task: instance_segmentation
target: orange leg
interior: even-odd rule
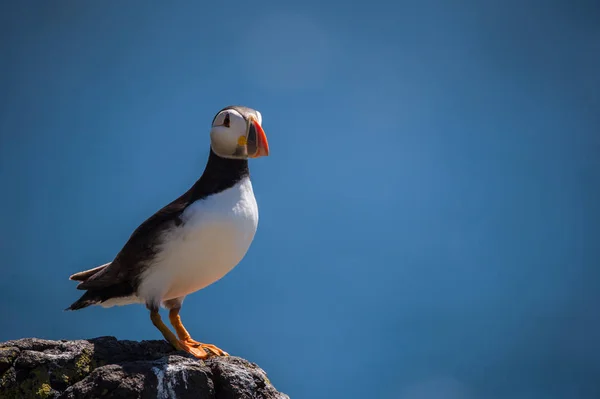
[[[180,308],[172,308],[169,313],[169,319],[179,338],[179,344],[187,351],[197,357],[203,359],[212,356],[229,356],[227,353],[214,345],[210,344],[201,343],[192,339],[190,335],[183,325],[179,314]],[[190,350],[196,351],[200,351],[204,354],[200,356]]]
[[[189,347],[183,344],[177,338],[171,331],[163,322],[158,311],[151,311],[151,319],[153,323],[161,332],[163,336],[174,348],[178,350],[182,350],[186,351],[190,353],[195,357],[203,359],[208,357],[207,352],[202,349],[198,348]]]

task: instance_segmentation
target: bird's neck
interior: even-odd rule
[[[218,156],[211,148],[208,160],[204,171],[201,177],[193,186],[191,191],[192,201],[203,198],[209,195],[217,193],[232,187],[241,180],[249,175],[248,161],[245,159],[228,159]]]

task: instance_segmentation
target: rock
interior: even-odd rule
[[[216,357],[204,361],[196,359],[185,352],[175,351],[166,341],[120,341],[113,337],[102,337],[88,340],[56,341],[28,338],[0,343],[0,399],[50,398],[63,399],[96,398],[146,398],[185,399],[190,398],[223,399],[290,399],[287,395],[277,391],[267,378],[266,373],[255,364],[237,357]]]

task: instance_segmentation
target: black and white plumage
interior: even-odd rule
[[[231,106],[223,109],[214,117],[210,133],[211,147],[208,162],[200,179],[185,193],[150,217],[136,229],[122,249],[110,263],[72,275],[71,280],[81,281],[76,288],[87,291],[67,309],[74,310],[93,305],[109,306],[144,303],[159,320],[158,310],[161,305],[177,313],[174,317],[179,320],[178,312],[185,296],[209,285],[220,279],[237,265],[245,255],[254,238],[258,223],[258,209],[249,175],[248,159],[268,155],[269,151],[267,139],[261,126],[263,116],[257,111],[243,106]],[[180,349],[185,349],[199,357],[204,357],[202,347],[206,347],[216,354],[223,354],[207,345],[191,340],[201,347],[191,351],[179,335]],[[167,340],[172,341],[161,326],[157,325]],[[180,336],[178,327],[184,331],[183,326],[174,325]]]

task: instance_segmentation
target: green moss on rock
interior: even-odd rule
[[[38,398],[47,398],[51,395],[52,391],[52,389],[50,385],[46,383],[43,383],[36,393]]]
[[[50,397],[53,392],[53,390],[49,382],[49,376],[48,371],[45,367],[41,366],[31,370],[27,377],[18,384],[14,384],[14,378],[10,381],[3,381],[9,386],[3,386],[2,398],[11,399],[42,399]]]
[[[83,378],[89,374],[95,367],[94,361],[91,353],[87,350],[83,350],[81,354],[75,363],[75,370],[76,375],[79,379]]]

